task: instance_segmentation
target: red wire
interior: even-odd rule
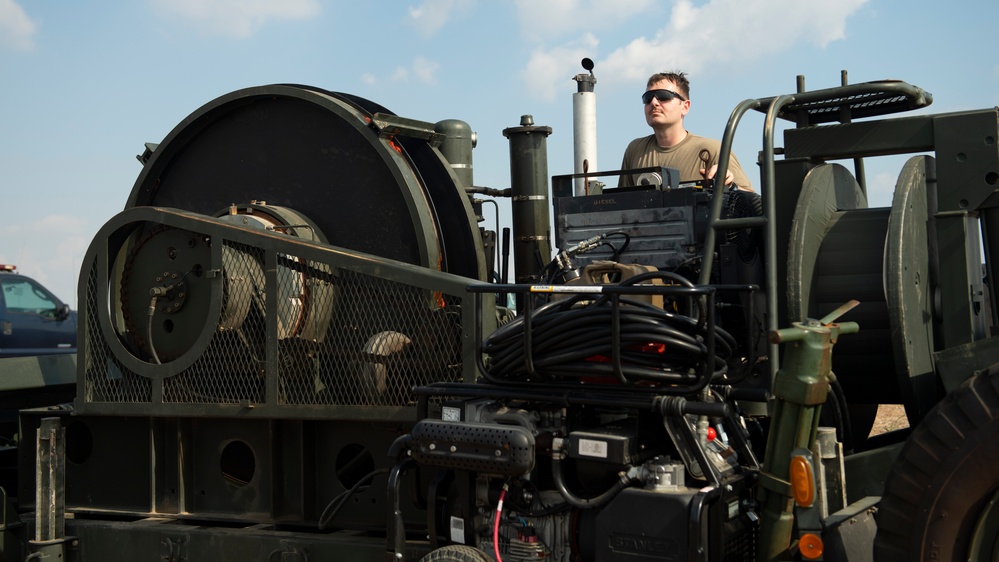
[[[508,487],[505,483],[500,494],[496,510],[493,532],[493,539],[494,553],[496,558],[496,562],[502,562],[499,546],[499,531],[502,508]]]

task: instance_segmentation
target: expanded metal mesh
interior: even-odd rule
[[[129,370],[111,353],[98,320],[99,302],[97,296],[97,267],[95,263],[88,275],[86,297],[85,336],[82,346],[83,356],[78,358],[78,366],[84,373],[81,397],[85,402],[135,403],[146,403],[152,400],[152,381]]]
[[[413,386],[440,380],[461,381],[461,332],[460,299],[407,285],[345,270],[335,270],[335,291],[312,290],[315,300],[306,303],[303,321],[317,323],[311,310],[332,311],[328,330],[309,327],[318,337],[312,339],[296,338],[285,339],[278,345],[279,404],[408,405],[413,399],[410,390]],[[306,262],[300,266],[303,271],[320,269],[321,264]]]
[[[174,414],[211,412],[211,405],[234,405],[268,411],[270,415],[295,416],[296,408],[308,407],[308,417],[337,418],[335,411],[318,410],[316,406],[414,407],[416,399],[410,390],[415,386],[438,381],[463,381],[462,356],[463,334],[460,297],[332,264],[225,240],[221,252],[221,268],[201,283],[212,286],[220,303],[218,313],[198,312],[216,324],[205,345],[196,348],[197,358],[187,361],[179,373],[156,376],[158,366],[133,345],[131,351],[142,362],[131,370],[114,356],[100,326],[98,278],[92,271],[87,286],[85,386],[84,404],[91,412],[116,410],[109,405],[129,403],[149,403],[155,413]],[[122,347],[129,349],[130,335],[120,326],[117,336]],[[167,358],[163,364],[185,360],[184,356]]]
[[[815,123],[834,121],[839,119],[844,110],[849,110],[851,115],[864,116],[872,114],[876,115],[885,112],[890,112],[890,108],[894,106],[907,107],[907,99],[906,95],[889,92],[866,92],[829,100],[822,100],[797,104],[791,108],[796,110],[801,109],[807,111],[810,115],[810,122]],[[885,111],[879,110],[879,106],[884,107]]]
[[[224,267],[221,318],[217,329],[203,355],[188,370],[163,380],[163,402],[218,404],[249,403],[265,403],[265,374],[267,321],[264,301],[266,288],[262,250],[243,245],[227,242],[223,250]]]

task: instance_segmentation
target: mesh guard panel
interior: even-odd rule
[[[254,232],[208,221],[193,231],[211,241],[212,262],[198,280],[188,275],[186,291],[213,291],[210,310],[171,311],[173,316],[157,311],[153,320],[190,326],[192,314],[201,333],[188,351],[157,364],[143,346],[135,344],[127,326],[144,325],[137,321],[112,325],[109,316],[122,307],[112,299],[106,309],[108,280],[94,262],[86,282],[85,328],[87,361],[79,362],[82,390],[77,406],[80,413],[227,416],[234,414],[269,417],[336,419],[412,419],[416,412],[412,387],[437,382],[472,381],[475,371],[463,359],[474,345],[469,336],[475,316],[462,307],[465,288],[471,280],[410,265],[362,256],[277,234]],[[166,213],[156,221],[182,228],[186,212],[148,209],[144,212]],[[133,283],[148,276],[132,274]],[[93,246],[89,258],[97,261]],[[130,221],[128,228],[142,230]]]

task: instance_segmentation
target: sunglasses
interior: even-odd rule
[[[681,95],[671,90],[665,89],[655,89],[646,91],[642,96],[643,105],[651,103],[653,97],[662,102],[668,102],[675,98],[679,98],[682,102],[687,100]]]

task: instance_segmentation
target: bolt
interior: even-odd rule
[[[428,447],[431,451],[436,450],[436,444],[432,443],[431,442]]]
[[[453,453],[457,451],[457,447],[453,445],[451,445],[449,450]]]

